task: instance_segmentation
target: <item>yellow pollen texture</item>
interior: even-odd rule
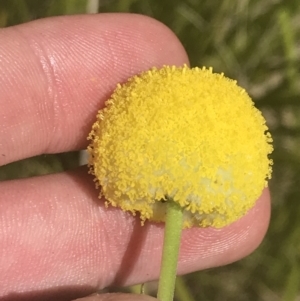
[[[146,220],[164,221],[167,202],[171,199],[179,204],[184,210],[184,227],[198,226],[203,227],[211,226],[218,228],[228,225],[243,216],[256,202],[271,175],[272,162],[268,157],[272,150],[272,139],[261,113],[254,105],[247,92],[222,74],[212,73],[213,69],[165,66],[160,69],[154,68],[131,78],[125,84],[119,84],[104,108],[98,112],[97,119],[88,138],[91,142],[88,148],[90,172],[95,176],[96,186],[100,188],[100,197],[104,196],[109,204],[140,215],[142,222]]]

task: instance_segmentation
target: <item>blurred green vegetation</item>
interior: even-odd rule
[[[224,267],[198,272],[179,278],[176,299],[188,301],[197,300],[235,300],[248,301],[253,300],[274,301],[281,300],[285,301],[300,300],[300,239],[300,187],[298,183],[300,178],[300,101],[299,97],[300,7],[297,1],[260,0],[220,1],[174,0],[99,0],[99,12],[130,12],[148,15],[163,22],[175,32],[187,50],[192,66],[212,66],[214,70],[224,72],[227,76],[237,79],[240,85],[244,87],[253,98],[256,104],[263,112],[267,120],[274,139],[274,171],[271,187],[273,203],[271,224],[266,237],[261,245],[253,254],[238,262]],[[8,26],[52,15],[62,15],[86,12],[87,0],[0,0],[0,27]],[[60,171],[78,165],[78,153],[42,156],[5,166],[0,169],[0,179],[21,177]],[[151,284],[145,289],[151,292]]]

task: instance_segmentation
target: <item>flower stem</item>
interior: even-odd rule
[[[178,259],[183,219],[183,212],[181,207],[172,200],[168,199],[167,202],[167,210],[165,226],[164,238],[162,259],[157,298],[161,301],[172,301],[174,296],[175,285]]]

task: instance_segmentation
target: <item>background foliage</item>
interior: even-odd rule
[[[236,79],[247,90],[266,117],[274,139],[275,151],[273,155],[274,163],[274,174],[271,183],[271,191],[273,200],[272,217],[268,233],[262,244],[253,254],[238,262],[224,267],[194,273],[178,279],[176,299],[188,301],[197,300],[242,300],[285,301],[300,300],[300,242],[299,238],[300,230],[300,186],[297,182],[300,178],[300,102],[299,98],[300,8],[296,1],[263,0],[213,1],[185,0],[57,0],[0,0],[0,27],[9,26],[48,16],[81,13],[86,13],[88,2],[99,5],[99,12],[130,12],[148,15],[163,22],[175,32],[187,50],[192,66],[213,66],[214,70],[223,72],[228,76]],[[42,156],[7,165],[0,168],[0,180],[37,175],[69,169],[78,165],[78,153],[63,154]],[[148,284],[145,289],[151,292],[153,284]],[[136,286],[129,289],[135,291]]]

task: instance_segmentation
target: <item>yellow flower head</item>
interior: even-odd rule
[[[97,119],[88,138],[91,142],[88,149],[90,155],[89,164],[91,173],[96,177],[97,186],[101,187],[100,197],[104,196],[109,204],[120,207],[133,213],[139,212],[142,220],[164,221],[167,201],[171,199],[180,205],[184,211],[184,228],[196,225],[203,227],[209,226],[222,227],[240,218],[252,207],[270,178],[272,161],[268,157],[273,149],[271,144],[272,140],[261,112],[255,108],[252,101],[246,92],[233,81],[220,74],[213,73],[212,69],[164,66],[161,70],[154,68],[130,79],[124,84],[119,84],[103,110],[99,111]]]

